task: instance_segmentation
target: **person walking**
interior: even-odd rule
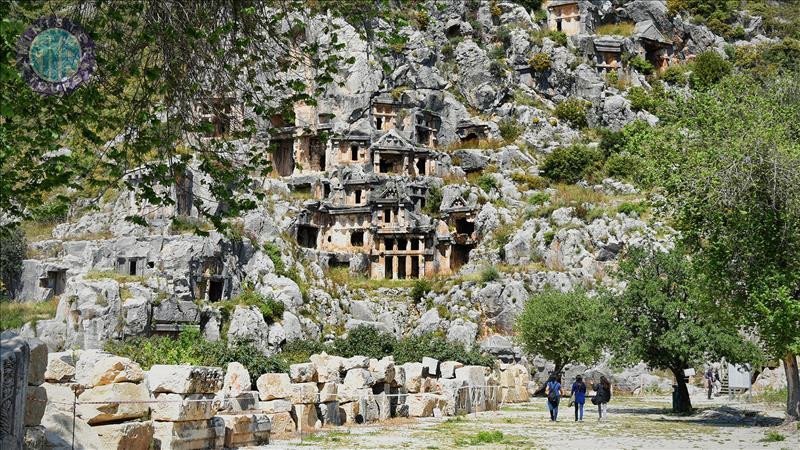
[[[720,377],[719,370],[715,368],[714,371],[714,395],[718,397],[721,393],[722,383]]]
[[[546,385],[547,404],[550,414],[550,418],[553,422],[557,421],[558,410],[561,394],[561,385],[555,375],[551,375]]]
[[[593,390],[597,391],[592,401],[592,403],[598,406],[599,420],[603,420],[603,418],[607,418],[607,405],[611,398],[611,384],[605,376],[601,376],[599,383],[594,385]]]
[[[586,391],[586,386],[582,379],[582,375],[577,375],[575,381],[571,387],[571,396],[574,403],[575,417],[575,421],[583,421],[584,408]]]
[[[712,394],[714,386],[714,376],[712,367],[709,367],[706,373],[705,372],[705,377],[707,388],[707,394],[708,400],[712,400]]]

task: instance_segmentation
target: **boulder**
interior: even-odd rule
[[[187,421],[208,420],[216,414],[219,403],[215,398],[214,394],[188,394],[160,393],[155,395],[156,402],[151,404],[151,419],[159,421]]]
[[[30,356],[28,366],[28,375],[27,384],[33,386],[41,385],[45,380],[44,375],[46,371],[48,363],[48,348],[45,343],[35,338],[27,338],[26,340],[30,349]]]
[[[292,394],[291,381],[288,375],[284,373],[268,373],[260,376],[256,383],[260,396],[261,400],[268,400],[288,398]]]
[[[316,405],[316,413],[323,426],[326,425],[338,426],[342,425],[342,413],[341,415],[338,401],[330,401],[328,402],[321,402]]]
[[[437,386],[437,390],[446,400],[442,410],[443,414],[447,416],[452,416],[468,412],[470,411],[469,402],[471,400],[467,382],[465,380],[449,379],[439,379]]]
[[[369,423],[374,422],[380,419],[380,409],[376,399],[372,392],[365,392],[359,399],[360,404],[359,409],[364,422]]]
[[[242,392],[250,390],[252,385],[250,375],[247,369],[241,364],[237,362],[232,362],[228,364],[224,378],[222,391],[226,396],[235,397],[239,396]]]
[[[313,403],[309,404],[294,404],[292,410],[292,417],[297,426],[297,430],[303,432],[312,431],[321,427],[321,423],[317,416],[316,407]]]
[[[409,393],[416,393],[424,391],[424,378],[427,377],[427,369],[422,363],[410,362],[402,365],[405,378],[404,386]]]
[[[116,356],[112,356],[99,360],[96,364],[89,372],[89,384],[96,386],[100,386],[114,383],[129,382],[136,383],[142,381],[144,377],[143,371],[138,364],[127,358]]]
[[[79,403],[96,402],[101,403],[78,404],[76,413],[89,424],[92,425],[119,421],[125,419],[136,419],[144,417],[149,413],[149,407],[147,403],[117,403],[121,401],[145,402],[150,399],[147,390],[143,384],[123,383],[118,383],[93,387],[83,392],[78,399]]]
[[[341,382],[340,372],[342,369],[342,358],[338,356],[327,355],[325,352],[313,355],[309,358],[316,368],[317,377],[317,381],[321,383],[332,382]]]
[[[296,429],[296,425],[292,417],[291,413],[287,411],[288,412],[279,412],[268,414],[267,415],[271,423],[271,434],[287,434],[294,433]]]
[[[84,386],[92,386],[92,376],[95,368],[101,361],[114,356],[106,352],[99,350],[93,349],[91,350],[81,350],[76,352],[77,356],[77,360],[75,362],[75,381]]]
[[[48,448],[84,450],[90,450],[105,449],[106,447],[102,445],[94,427],[87,424],[87,422],[79,417],[73,418],[72,412],[53,410],[52,414],[48,409],[42,420],[42,425],[45,430],[45,436]],[[75,439],[74,446],[72,441],[73,435]]]
[[[290,386],[290,394],[289,398],[293,404],[304,403],[314,403],[318,401],[318,391],[316,383],[309,382],[307,383],[292,383]]]
[[[340,420],[344,423],[356,424],[360,424],[364,423],[364,420],[360,413],[360,402],[356,401],[352,401],[347,403],[341,404],[340,402]]]
[[[271,422],[268,416],[264,414],[238,414],[234,415],[222,415],[217,417],[222,419],[225,427],[224,436],[224,446],[227,448],[234,448],[252,446],[257,446],[269,444],[271,428]]]
[[[23,448],[27,450],[47,450],[47,442],[44,426],[36,426],[34,427],[25,427],[23,442]]]
[[[457,361],[445,361],[440,364],[440,378],[450,379],[455,378],[455,370],[458,368],[463,367],[463,364]]]
[[[486,386],[486,368],[482,366],[466,366],[455,369],[455,379],[465,380],[471,386]]]
[[[268,414],[282,413],[285,412],[287,413],[291,411],[292,407],[291,401],[283,399],[276,399],[274,400],[257,402],[256,409]]]
[[[460,167],[467,173],[480,171],[486,168],[489,162],[489,158],[480,153],[478,150],[459,150],[453,153],[453,157],[458,159]]]
[[[23,421],[25,427],[34,427],[39,425],[43,416],[44,415],[47,403],[47,392],[45,388],[41,386],[26,386],[26,395],[24,416]]]
[[[422,364],[427,372],[428,376],[432,377],[436,377],[439,372],[439,361],[436,359],[428,357],[422,357]]]
[[[72,355],[72,352],[53,352],[48,354],[48,361],[46,370],[44,376],[45,380],[51,382],[66,382],[74,379],[76,371]]]
[[[237,305],[232,315],[228,329],[227,337],[230,344],[239,343],[250,343],[256,348],[266,355],[269,351],[268,327],[260,310],[255,306],[245,306]]]
[[[345,372],[349,371],[356,368],[363,368],[365,369],[369,367],[369,358],[364,356],[355,356],[350,358],[342,359],[342,365],[341,370]]]
[[[371,386],[375,381],[368,370],[360,368],[353,368],[355,369],[348,370],[343,382],[346,387],[358,389]]]
[[[142,421],[140,422],[127,422],[115,424],[104,425],[93,427],[93,431],[97,433],[98,439],[102,446],[101,448],[105,450],[150,450],[153,439],[154,429],[152,421]]]
[[[445,397],[441,395],[429,393],[421,393],[417,394],[409,394],[406,398],[405,404],[408,406],[408,417],[429,417],[433,416],[434,408],[440,408],[445,405],[446,401]]]
[[[153,444],[155,448],[177,450],[216,448],[222,448],[224,444],[225,432],[225,423],[218,415],[208,420],[173,422],[154,422]]]
[[[223,387],[224,374],[221,368],[212,367],[177,365],[153,365],[146,375],[147,382],[152,393],[168,393],[191,394],[216,393]]]
[[[394,380],[395,372],[394,360],[392,356],[387,356],[379,360],[377,359],[370,359],[369,370],[375,383],[390,383]]]
[[[329,382],[327,383],[318,383],[319,395],[318,402],[329,402],[338,400],[338,383]]]
[[[292,382],[296,383],[317,382],[317,372],[314,363],[302,363],[300,364],[292,364],[290,367],[290,378]]]

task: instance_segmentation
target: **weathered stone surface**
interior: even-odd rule
[[[422,357],[422,363],[424,367],[427,372],[428,376],[433,377],[437,377],[439,370],[439,362],[437,359],[426,357]]]
[[[368,370],[360,368],[356,368],[348,370],[343,382],[343,385],[349,388],[358,389],[371,386],[374,382],[374,380],[371,374]]]
[[[290,412],[292,407],[291,401],[283,399],[274,399],[276,400],[264,401],[258,402],[255,408],[268,414],[272,414],[286,412]]]
[[[446,404],[446,400],[444,396],[431,393],[422,393],[418,394],[411,394],[406,397],[405,405],[408,405],[408,417],[428,417],[433,416],[434,408],[440,408]]]
[[[318,401],[318,391],[316,383],[311,382],[307,383],[292,383],[290,388],[291,392],[289,399],[294,403],[314,403]]]
[[[338,401],[330,401],[328,402],[322,402],[317,404],[317,415],[323,425],[328,425],[337,426],[342,425],[342,413],[341,415]]]
[[[238,305],[235,309],[232,315],[228,329],[227,337],[229,343],[245,342],[250,343],[265,354],[268,353],[269,341],[268,331],[269,329],[259,309],[254,306],[244,306]]]
[[[153,422],[154,429],[153,442],[156,448],[178,450],[220,448],[224,445],[225,431],[225,424],[220,417],[216,416],[208,420],[176,422]]]
[[[374,422],[380,419],[380,409],[377,401],[374,395],[368,391],[358,399],[360,405],[359,407],[360,413],[365,423],[369,423]]]
[[[94,386],[98,386],[123,382],[131,382],[136,383],[143,380],[144,374],[141,368],[138,364],[127,358],[116,356],[100,359],[90,371],[89,378],[89,383]]]
[[[86,386],[92,386],[92,379],[95,368],[101,361],[114,356],[106,352],[99,350],[93,349],[91,350],[82,350],[77,352],[77,360],[75,364],[75,381],[80,384]]]
[[[22,338],[11,332],[4,332],[0,338],[0,370],[3,376],[0,391],[4,400],[0,406],[0,423],[3,427],[3,432],[0,438],[0,447],[5,448],[17,449],[21,448],[24,437],[24,423],[26,388],[28,377],[28,366],[30,359],[30,349],[28,343]]]
[[[330,383],[318,383],[319,395],[318,402],[329,402],[338,400],[338,383],[328,382]]]
[[[288,375],[284,373],[268,373],[260,376],[256,383],[260,396],[261,400],[268,400],[288,398],[292,394],[291,381]]]
[[[45,388],[41,386],[26,386],[26,395],[24,417],[24,427],[34,427],[39,425],[44,414],[47,402],[47,393]]]
[[[73,361],[72,352],[53,352],[48,354],[48,362],[44,377],[46,381],[55,382],[65,382],[74,379],[76,369]]]
[[[44,376],[48,362],[48,349],[45,343],[35,338],[27,338],[26,340],[30,349],[30,356],[28,370],[28,377],[27,381],[28,385],[36,386],[40,385],[45,381]]]
[[[321,427],[321,423],[317,416],[316,409],[316,405],[312,403],[305,404],[294,404],[292,410],[292,417],[296,424],[298,430],[303,432],[315,430]]]
[[[237,362],[232,362],[228,364],[224,378],[222,391],[224,395],[231,397],[237,397],[243,392],[251,389],[251,379],[248,370],[241,364]]]
[[[445,361],[440,364],[440,377],[446,379],[455,378],[455,370],[458,368],[463,367],[463,364],[457,361]]]
[[[259,402],[259,395],[258,391],[245,391],[234,397],[228,397],[222,396],[224,399],[222,404],[220,410],[224,409],[232,413],[257,410],[257,405]],[[216,398],[221,398],[220,394],[217,394]]]
[[[296,383],[317,382],[317,372],[314,363],[302,363],[300,364],[292,364],[290,367],[290,378],[292,382]]]
[[[116,401],[134,401],[143,402],[149,399],[148,391],[143,384],[123,383],[106,385],[98,386],[87,390],[80,395],[78,399],[77,414],[91,425],[128,419],[135,419],[145,417],[149,410],[148,403],[116,403]],[[79,404],[85,402],[105,402],[97,404]]]
[[[215,398],[214,394],[186,394],[160,393],[154,395],[157,402],[151,404],[151,416],[153,420],[162,421],[190,421],[205,420],[209,419],[215,415],[219,403]]]
[[[288,412],[278,412],[266,415],[271,420],[272,434],[280,435],[283,434],[293,434],[296,429],[296,425],[292,417],[291,413],[287,411]]]
[[[466,366],[455,369],[455,378],[458,379],[467,381],[470,386],[484,386],[486,382],[486,375],[485,377],[486,368],[482,366]]]
[[[23,443],[23,448],[26,450],[47,450],[47,443],[44,426],[36,426],[34,427],[25,427]]]
[[[385,382],[390,383],[394,380],[395,374],[395,368],[393,356],[387,356],[379,360],[377,359],[370,359],[369,370],[375,383],[383,383]]]
[[[341,419],[343,423],[359,424],[364,423],[364,420],[360,413],[360,402],[356,401],[352,401],[347,403],[339,403]]]
[[[140,422],[128,422],[92,427],[97,434],[103,449],[114,450],[148,450],[153,440],[154,427],[152,421],[144,421]]]
[[[271,425],[269,417],[265,414],[238,414],[234,415],[224,415],[218,416],[224,421],[225,427],[225,433],[224,444],[226,448],[231,448],[264,445],[269,444]]]
[[[223,387],[224,374],[222,369],[214,367],[167,365],[153,365],[146,375],[147,381],[152,393],[168,393],[191,394],[215,393]]]
[[[409,363],[403,364],[403,368],[405,376],[405,383],[404,385],[408,392],[413,393],[417,393],[423,391],[425,385],[424,380],[427,375],[427,368],[421,363],[411,362]]]
[[[449,416],[470,412],[470,394],[466,380],[448,379],[439,379],[437,391],[447,400],[442,408],[443,414]]]
[[[341,370],[345,372],[349,371],[356,368],[363,368],[365,369],[369,367],[369,358],[364,356],[355,356],[350,358],[342,359],[342,366]]]
[[[332,382],[340,382],[341,380],[340,373],[342,369],[342,358],[338,356],[331,356],[324,353],[312,355],[309,360],[314,364],[317,374],[317,381],[321,383]]]

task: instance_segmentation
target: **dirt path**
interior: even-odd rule
[[[800,449],[800,434],[797,430],[797,424],[783,425],[780,405],[737,403],[727,406],[719,398],[711,401],[696,400],[695,406],[701,411],[690,417],[668,415],[669,400],[665,398],[616,398],[609,409],[609,420],[597,422],[597,412],[588,405],[584,422],[575,424],[572,410],[562,406],[558,423],[551,423],[542,398],[528,403],[505,406],[499,411],[446,419],[399,419],[388,423],[347,427],[321,431],[304,439],[276,440],[267,448],[296,449],[320,448],[353,449],[441,449],[460,448],[503,449],[507,448],[556,449],[655,449]]]

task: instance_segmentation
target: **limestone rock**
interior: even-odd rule
[[[406,398],[405,404],[408,405],[408,417],[432,417],[434,408],[440,408],[445,405],[446,399],[441,395],[429,393],[421,393],[417,394],[409,394]]]
[[[329,402],[338,400],[338,383],[329,382],[327,383],[318,383],[319,395],[318,402]]]
[[[222,390],[225,395],[232,397],[237,397],[243,392],[251,389],[251,379],[248,371],[241,363],[236,362],[229,363],[224,377]]]
[[[215,393],[223,387],[224,374],[221,368],[211,367],[179,365],[153,365],[146,375],[147,382],[152,393],[171,393],[190,394]]]
[[[151,418],[158,421],[187,421],[208,420],[216,414],[218,403],[213,394],[188,394],[161,393],[154,395],[157,402],[151,404]]]
[[[256,383],[261,400],[268,400],[289,398],[292,393],[291,381],[288,375],[284,373],[268,373],[260,376]]]
[[[365,368],[365,369],[369,367],[369,358],[364,356],[355,356],[350,358],[342,359],[342,366],[341,370],[346,372],[356,368]]]
[[[25,427],[25,432],[23,440],[23,448],[26,450],[47,450],[47,443],[44,426],[36,426],[34,427]]]
[[[269,444],[271,425],[269,417],[264,414],[238,414],[234,415],[223,415],[218,417],[222,418],[225,428],[224,447],[229,448],[264,445]]]
[[[66,382],[74,379],[75,373],[75,368],[72,356],[72,352],[53,352],[48,355],[48,361],[47,368],[44,375],[45,380],[51,382]]]
[[[318,401],[318,392],[316,383],[309,382],[307,383],[292,383],[290,386],[290,394],[289,398],[294,404],[301,403],[314,403]]]
[[[364,423],[364,420],[360,413],[360,402],[352,401],[347,403],[341,404],[340,402],[340,419],[343,423],[360,424]]]
[[[360,368],[354,368],[349,370],[348,370],[343,382],[346,387],[358,389],[368,387],[375,383],[371,374],[368,370]]]
[[[47,392],[45,388],[41,386],[28,386],[25,388],[26,392],[25,408],[23,421],[25,427],[34,427],[39,425],[45,412],[47,401]]]
[[[309,360],[314,364],[317,374],[317,381],[321,383],[332,382],[340,382],[340,372],[342,369],[342,358],[338,356],[331,356],[324,353],[312,355]]]
[[[279,412],[268,414],[267,415],[271,423],[271,433],[279,435],[284,434],[293,434],[296,429],[296,425],[292,417],[291,413],[287,411],[288,412]]]
[[[439,372],[439,361],[436,359],[428,357],[422,357],[422,364],[429,377],[436,377]]]
[[[328,402],[322,402],[316,405],[317,410],[316,412],[319,419],[323,425],[328,425],[337,426],[342,425],[342,414],[340,414],[339,401],[330,401]]]
[[[139,365],[127,358],[112,356],[99,360],[96,364],[90,371],[89,376],[89,383],[94,386],[100,386],[114,383],[129,382],[136,383],[142,381],[144,377],[143,371]]]
[[[28,376],[27,385],[37,386],[40,385],[45,381],[44,376],[48,363],[48,349],[45,343],[36,338],[28,338],[26,340],[30,349],[30,357],[28,367]]]
[[[441,378],[450,379],[455,378],[455,370],[458,368],[463,367],[463,364],[457,361],[445,361],[440,364],[440,368]]]
[[[84,392],[78,397],[79,402],[106,402],[97,404],[78,404],[76,413],[90,425],[119,421],[125,419],[138,419],[146,416],[149,410],[148,403],[116,403],[116,401],[136,401],[143,402],[149,399],[148,391],[143,384],[123,383],[118,383],[93,387]]]
[[[311,363],[302,363],[300,364],[292,364],[290,367],[290,378],[292,382],[296,383],[300,383],[313,382],[317,381],[317,373],[316,369],[315,364]]]
[[[405,381],[404,385],[408,392],[413,393],[424,392],[424,378],[427,377],[427,368],[421,363],[411,362],[409,363],[403,364],[403,369],[405,376]]]
[[[116,424],[104,425],[93,427],[93,431],[97,433],[98,437],[103,449],[114,450],[149,450],[153,439],[154,428],[152,421],[143,421],[141,422],[127,422]]]
[[[101,361],[114,356],[106,352],[94,349],[89,350],[82,350],[77,352],[77,360],[75,363],[75,381],[80,384],[86,386],[92,386],[92,379],[95,368]]]
[[[370,359],[369,370],[375,383],[390,383],[394,380],[395,374],[395,368],[393,356],[387,356],[379,360],[377,359]]]
[[[208,420],[175,422],[154,422],[153,442],[156,448],[167,449],[192,449],[223,448],[225,435],[225,423],[220,417],[216,416]]]
[[[231,317],[227,335],[228,341],[230,344],[243,342],[250,343],[265,354],[269,352],[269,344],[268,327],[259,309],[253,305],[249,307],[245,306],[237,305]]]
[[[286,412],[290,412],[292,407],[291,401],[282,399],[274,399],[276,400],[264,401],[258,402],[255,408],[268,414],[272,414]]]
[[[315,404],[293,404],[292,415],[297,427],[297,430],[303,432],[312,431],[321,427],[321,423],[317,416]]]

